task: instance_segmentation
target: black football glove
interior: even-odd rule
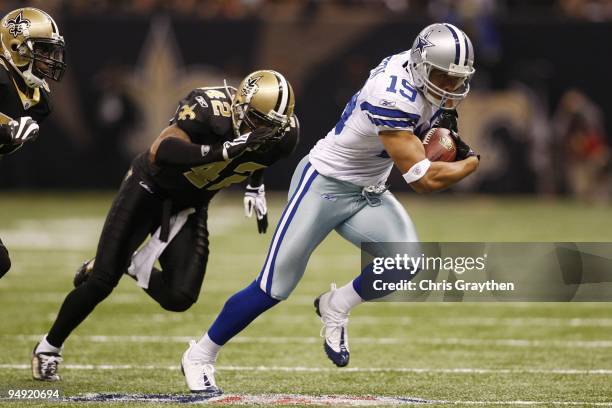
[[[290,130],[290,126],[289,125],[283,128],[277,128],[276,131],[271,134],[257,149],[258,152],[265,152],[278,145]]]
[[[453,132],[458,133],[458,125],[457,121],[458,117],[457,111],[453,109],[454,110],[443,110],[439,117],[433,126],[433,127],[437,127],[449,129]]]
[[[231,141],[225,142],[223,146],[223,155],[226,160],[234,158],[242,154],[247,151],[252,151],[257,150],[260,146],[273,139],[277,132],[277,129],[275,129],[260,127],[251,132],[243,134]]]
[[[244,200],[244,205],[245,215],[250,218],[254,211],[256,215],[258,231],[261,234],[266,233],[268,225],[267,212],[267,205],[264,186],[263,184],[258,187],[253,187],[247,184]]]
[[[455,161],[463,160],[469,157],[475,156],[480,161],[480,155],[476,154],[474,150],[466,143],[462,140],[458,133],[451,131],[450,134],[454,141],[456,146],[456,157]]]

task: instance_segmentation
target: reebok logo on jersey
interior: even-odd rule
[[[326,200],[334,202],[337,201],[337,197],[334,195],[325,193],[321,195],[321,199],[322,198]]]
[[[202,96],[196,96],[195,99],[202,108],[207,108],[208,106],[208,104]]]

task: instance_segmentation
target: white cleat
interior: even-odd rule
[[[336,290],[336,286],[333,282],[329,291],[322,294],[314,301],[316,312],[321,318],[323,325],[321,332],[322,337],[324,337],[324,349],[328,357],[336,366],[341,367],[348,365],[350,356],[347,327],[349,314],[337,311],[331,307],[330,301]]]
[[[37,344],[33,351],[31,365],[33,378],[36,380],[43,381],[56,382],[62,380],[58,373],[58,365],[63,361],[61,355],[56,353],[36,353]]]
[[[223,392],[216,386],[215,377],[214,378],[215,369],[212,364],[190,359],[189,357],[192,347],[199,347],[195,341],[191,339],[189,348],[183,354],[181,362],[181,370],[185,378],[187,385],[191,392],[196,393],[208,394],[212,396],[222,395]]]

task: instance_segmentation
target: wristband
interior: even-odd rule
[[[412,166],[403,176],[407,183],[410,184],[418,180],[423,177],[430,167],[431,166],[431,162],[429,159],[425,158]]]

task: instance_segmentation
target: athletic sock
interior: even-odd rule
[[[330,306],[334,309],[344,314],[348,314],[352,308],[362,303],[363,300],[355,288],[356,284],[354,282],[361,278],[359,277],[354,280],[350,282],[333,292],[330,301]],[[356,283],[359,285],[359,282]]]
[[[217,356],[221,348],[221,346],[212,341],[208,335],[209,334],[205,334],[199,341],[190,348],[187,357],[191,360],[196,361],[200,361],[205,363],[214,365],[217,359]]]
[[[35,351],[35,353],[46,353],[61,354],[62,350],[62,347],[57,347],[50,344],[47,340],[47,336],[45,335],[40,342],[37,347]]]
[[[216,345],[222,346],[241,331],[260,315],[281,301],[271,297],[261,290],[257,282],[255,281],[241,291],[235,294],[227,300],[222,310],[206,334]]]

